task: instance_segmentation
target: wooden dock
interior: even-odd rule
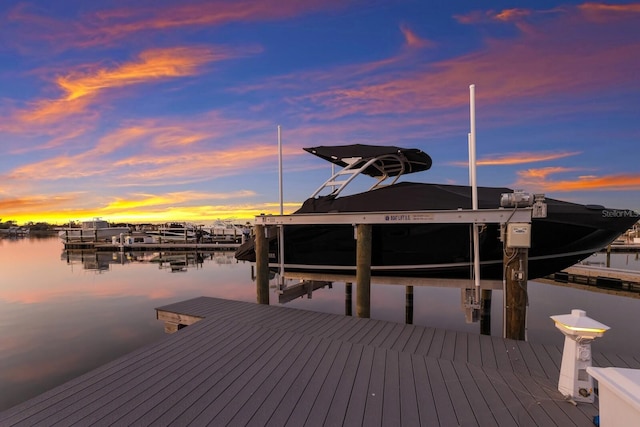
[[[206,297],[200,297],[156,309],[158,319],[193,323],[176,333],[94,370],[0,414],[0,425],[121,425],[270,425],[459,426],[591,426],[598,409],[592,404],[572,405],[556,390],[562,351],[560,347],[390,322]],[[640,368],[640,358],[594,354],[594,365]]]
[[[236,250],[240,245],[240,243],[221,242],[207,243],[176,242],[164,243],[142,243],[116,244],[110,243],[89,241],[91,242],[63,242],[66,250],[88,250],[112,252],[155,251],[206,251],[229,250]]]
[[[545,278],[535,279],[537,281],[550,284],[566,286],[629,297],[640,298],[640,271],[588,265],[581,265],[577,264]]]

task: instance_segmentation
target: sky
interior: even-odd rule
[[[570,201],[624,209],[640,209],[640,2],[473,1],[369,0],[242,0],[34,1],[3,1],[0,5],[0,217],[2,221],[63,223],[100,217],[113,222],[161,222],[181,220],[205,224],[219,218],[250,219],[261,213],[279,213],[278,126],[281,126],[284,213],[292,212],[330,176],[330,164],[302,150],[317,145],[369,144],[422,149],[434,159],[431,170],[407,176],[403,180],[468,185],[469,84],[475,85],[478,171],[478,185],[508,187]]]

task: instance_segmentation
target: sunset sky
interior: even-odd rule
[[[290,213],[330,175],[330,164],[303,151],[303,147],[360,143],[419,148],[433,156],[433,169],[404,179],[413,181],[468,184],[469,84],[476,85],[478,176],[479,185],[512,187],[580,203],[600,204],[613,208],[640,209],[640,2],[596,3],[537,1],[493,1],[489,9],[474,1],[285,0],[77,1],[4,1],[0,4],[0,219],[21,222],[33,221],[62,222],[100,217],[115,222],[213,221],[218,218],[252,219],[257,214],[279,212],[277,126],[282,126],[285,210]]]

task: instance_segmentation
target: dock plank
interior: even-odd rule
[[[415,390],[415,398],[418,403],[419,425],[439,425],[434,393],[433,392],[426,365],[424,356],[420,356],[415,354],[405,356],[412,361],[410,366],[408,363],[404,365],[406,369],[412,368]]]
[[[458,421],[458,425],[478,425],[479,421],[476,417],[455,370],[450,360],[439,359],[438,362],[444,383],[448,394],[453,404],[454,409]]]
[[[398,359],[399,390],[400,396],[400,426],[412,426],[421,425],[420,410],[419,400],[417,396],[416,379],[417,373],[414,368],[411,354],[404,352],[398,352]]]
[[[480,345],[481,359],[480,365],[491,368],[497,368],[497,358],[495,353],[493,341],[491,337],[487,336],[480,335],[479,338]]]
[[[487,400],[488,389],[481,389],[472,375],[468,368],[469,365],[465,363],[459,363],[450,365],[458,379],[458,383],[466,398],[474,415],[475,420],[479,426],[495,426],[497,421],[493,414],[492,409]]]
[[[350,343],[342,343],[334,360],[327,372],[317,395],[313,400],[311,409],[306,424],[310,426],[316,425],[320,426],[325,425],[325,420],[328,416],[335,399],[338,386],[343,375],[348,374],[345,370],[349,365],[349,361],[352,360],[352,350],[354,345]],[[323,375],[320,371],[319,375]]]
[[[398,353],[393,351],[386,351],[385,365],[384,386],[384,398],[382,403],[381,426],[393,425],[396,420],[402,419],[400,388],[400,369],[399,364],[400,358]]]
[[[344,344],[336,341],[332,341],[329,346],[325,355],[314,371],[304,390],[301,394],[298,402],[295,406],[286,424],[292,426],[306,425],[308,421],[310,413],[316,401],[320,399],[320,392],[330,370],[340,352],[341,348]],[[328,402],[317,402],[326,406]],[[331,397],[326,395],[322,397],[325,399]],[[345,345],[346,351],[348,351],[348,346]],[[341,353],[346,355],[345,350]]]
[[[497,426],[512,426],[516,424],[514,419],[509,409],[501,397],[496,388],[489,378],[486,372],[477,365],[469,364],[463,367],[469,371],[465,373],[460,370],[459,375],[465,383],[474,382],[478,389],[481,393],[495,421]]]
[[[374,348],[369,346],[365,346],[359,363],[357,369],[356,376],[354,377],[352,391],[348,407],[344,418],[343,425],[349,426],[354,425],[362,425],[364,417],[369,384],[374,356]]]
[[[325,419],[325,425],[340,425],[343,421],[352,396],[352,391],[357,371],[363,354],[364,346],[357,344],[353,344],[351,348],[342,373],[336,386],[333,398],[329,410]]]
[[[447,425],[460,425],[454,405],[453,401],[447,388],[446,380],[437,359],[432,357],[425,357],[424,360],[426,367],[428,378],[428,382],[431,388],[436,410],[438,425],[446,426]]]
[[[369,377],[369,382],[366,394],[365,410],[363,415],[362,424],[366,426],[382,426],[382,418],[385,396],[385,376],[386,358],[387,354],[385,350],[374,347],[374,351],[371,368],[371,374]]]

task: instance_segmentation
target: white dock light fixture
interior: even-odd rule
[[[591,342],[595,339],[602,336],[609,328],[609,327],[586,316],[586,312],[578,309],[573,309],[570,314],[550,316],[556,326],[565,336],[561,370],[558,385],[558,389],[562,394],[575,401],[593,403],[594,399],[593,388],[593,379],[587,372],[587,367],[591,367]]]

